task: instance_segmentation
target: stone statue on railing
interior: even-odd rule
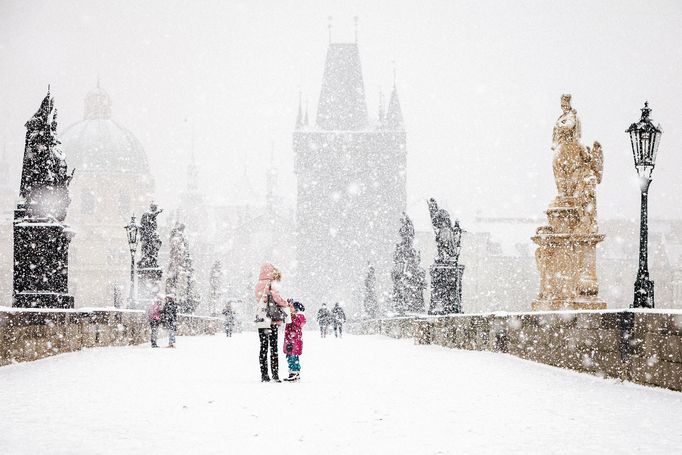
[[[460,249],[462,231],[456,219],[454,228],[452,224],[447,210],[439,209],[435,199],[431,198],[428,202],[429,210],[434,231],[436,235],[437,256],[436,261],[442,263],[456,262],[458,258]]]
[[[432,290],[429,314],[440,314],[461,313],[462,289],[462,279],[464,266],[458,263],[461,246],[462,231],[457,220],[453,227],[448,212],[439,208],[433,197],[427,201],[436,239],[437,253],[434,263],[430,268]]]
[[[561,100],[562,113],[557,120],[553,129],[552,146],[554,153],[553,168],[558,194],[553,203],[554,207],[577,207],[580,211],[580,225],[581,231],[596,232],[596,185],[601,183],[603,168],[603,155],[600,143],[595,141],[592,148],[583,146],[581,142],[581,125],[577,112],[571,105],[571,95],[562,95]]]
[[[140,227],[141,243],[142,257],[137,265],[141,268],[154,268],[158,267],[158,253],[162,243],[158,234],[158,228],[157,219],[158,215],[162,213],[164,209],[158,209],[158,206],[152,201],[149,210],[142,215]]]
[[[152,201],[149,210],[142,215],[140,225],[140,232],[141,250],[142,256],[138,263],[137,271],[139,280],[139,297],[136,303],[140,308],[144,308],[150,303],[160,290],[160,284],[163,273],[162,269],[158,266],[158,255],[162,242],[159,236],[157,218],[163,211]]]
[[[596,245],[604,239],[604,235],[598,233],[596,187],[602,181],[603,167],[603,153],[600,143],[595,140],[592,147],[584,147],[581,142],[581,124],[576,111],[571,105],[571,95],[562,95],[561,100],[562,113],[556,121],[552,134],[553,170],[558,194],[546,212],[547,224],[538,228],[532,240],[538,245],[535,256],[540,277],[540,290],[532,306],[535,310],[569,309],[597,309],[606,307],[605,302],[597,297],[599,288],[596,271]]]
[[[13,306],[22,307],[73,308],[75,299],[68,293],[68,249],[75,232],[64,223],[70,201],[68,188],[74,173],[68,173],[65,153],[60,147],[57,132],[57,112],[48,87],[48,92],[36,113],[27,122],[20,188],[20,200],[14,213],[13,234],[14,243],[13,272]]]
[[[60,222],[65,220],[68,207],[71,201],[69,194],[68,187],[73,177],[73,171],[69,174],[67,168],[65,153],[61,148],[57,135],[57,110],[54,106],[54,99],[50,96],[49,87],[48,92],[36,113],[25,124],[26,129],[25,146],[20,187],[20,195],[25,215],[33,219],[41,218],[47,220],[51,219]]]

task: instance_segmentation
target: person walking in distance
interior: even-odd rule
[[[234,320],[235,318],[234,311],[230,302],[228,301],[222,311],[225,318],[224,325],[225,332],[227,337],[231,337],[234,325]]]
[[[164,324],[168,332],[168,348],[175,348],[177,325],[177,304],[174,295],[166,295],[165,302],[163,309],[163,318]]]
[[[161,322],[161,305],[162,297],[157,295],[153,300],[147,309],[147,315],[150,326],[150,339],[152,348],[157,348],[158,329]]]
[[[346,322],[346,318],[345,313],[339,303],[337,302],[334,306],[332,310],[332,316],[333,328],[335,337],[342,337],[343,328],[343,324]]]
[[[255,288],[256,308],[256,314],[255,323],[258,330],[260,345],[259,359],[262,382],[269,382],[271,379],[268,373],[268,367],[267,356],[269,347],[270,353],[270,368],[273,382],[281,382],[278,376],[278,351],[277,347],[278,335],[278,326],[282,324],[285,317],[283,309],[288,307],[288,302],[282,297],[277,288],[276,284],[280,282],[282,277],[281,272],[269,262],[264,262],[261,267],[258,281]]]
[[[327,333],[329,324],[330,324],[331,314],[328,309],[325,302],[323,303],[321,308],[318,310],[317,317],[317,321],[320,328],[321,338],[326,338]]]

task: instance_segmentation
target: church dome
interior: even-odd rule
[[[111,100],[106,91],[100,88],[98,83],[98,87],[88,93],[85,99],[84,119],[70,126],[59,135],[70,168],[76,169],[76,174],[85,173],[94,173],[115,174],[119,173],[134,174],[149,174],[149,167],[146,154],[139,140],[128,130],[111,119]]]

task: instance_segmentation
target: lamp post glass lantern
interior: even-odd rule
[[[128,305],[130,309],[134,306],[135,294],[135,258],[138,242],[138,234],[139,228],[135,221],[135,216],[133,215],[129,224],[123,227],[126,231],[131,257],[130,286],[129,303]]]
[[[647,106],[649,102],[645,102],[644,108],[640,109],[642,113],[639,121],[630,125],[626,131],[630,137],[635,167],[640,180],[641,200],[640,241],[638,270],[634,290],[633,308],[654,308],[654,282],[649,279],[648,262],[648,190],[652,179],[652,175],[662,134],[661,125],[655,126],[650,118],[651,109]]]

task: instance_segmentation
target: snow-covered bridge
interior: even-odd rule
[[[433,346],[415,346],[411,340],[396,340],[379,336],[352,336],[323,339],[313,331],[306,332],[301,383],[260,383],[257,357],[258,341],[255,333],[242,333],[228,340],[225,336],[179,337],[178,349],[151,349],[146,346],[96,348],[0,368],[0,454],[149,453],[284,453],[307,454],[350,453],[380,454],[507,453],[678,453],[682,448],[682,393],[604,379],[538,364],[499,353],[463,351]]]

